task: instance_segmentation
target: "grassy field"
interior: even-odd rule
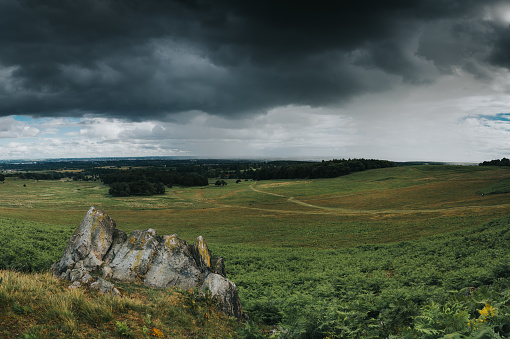
[[[8,178],[4,184],[0,184],[0,216],[67,226],[72,230],[77,226],[90,206],[102,209],[111,215],[121,229],[128,231],[152,227],[163,233],[176,233],[185,239],[192,240],[201,234],[212,244],[242,244],[278,247],[300,246],[322,248],[336,248],[371,243],[385,243],[414,239],[477,225],[505,214],[510,206],[510,202],[505,194],[480,194],[485,190],[507,185],[510,175],[510,170],[502,168],[454,166],[418,166],[373,170],[333,179],[263,181],[243,181],[237,184],[232,179],[226,187],[170,188],[163,196],[113,198],[108,195],[108,188],[99,182],[53,181],[30,181]]]
[[[79,224],[90,206],[102,209],[116,221],[118,228],[127,231],[152,227],[160,234],[174,233],[191,242],[202,234],[215,254],[225,257],[227,274],[238,286],[243,305],[254,321],[236,335],[249,338],[263,337],[258,327],[276,330],[281,338],[375,338],[392,336],[396,338],[439,338],[448,333],[458,338],[475,336],[495,338],[502,333],[510,335],[510,250],[507,245],[510,240],[509,193],[510,169],[494,167],[437,166],[415,166],[373,170],[333,179],[228,182],[226,187],[171,188],[162,196],[117,198],[108,196],[108,188],[97,182],[53,181],[26,181],[10,178],[0,185],[0,266],[41,271],[58,258],[71,234]],[[104,327],[114,334],[113,318],[104,322]],[[12,299],[5,307],[16,314]]]

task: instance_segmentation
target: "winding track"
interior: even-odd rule
[[[466,206],[445,208],[435,209],[397,209],[375,210],[355,210],[342,208],[328,207],[310,204],[302,201],[298,200],[291,196],[290,197],[274,193],[262,191],[254,187],[255,183],[249,186],[251,190],[259,193],[266,194],[286,198],[290,202],[307,207],[319,209],[327,211],[336,211],[341,213],[370,214],[391,214],[424,213],[434,213],[451,211],[468,210],[474,211],[475,210],[481,210],[489,208],[510,208],[510,204],[503,204],[495,206],[494,205],[488,206]]]
[[[310,208],[315,210],[286,210],[270,208],[252,207],[226,204],[218,202],[216,199],[208,199],[198,192],[193,199],[194,200],[208,203],[216,207],[229,208],[236,208],[288,214],[306,214],[310,215],[325,214],[337,215],[354,214],[398,214],[421,213],[437,213],[467,210],[473,212],[496,208],[501,209],[510,209],[510,204],[506,204],[483,206],[467,206],[431,209],[408,209],[364,210],[360,210],[332,207],[328,207],[310,204],[299,200],[292,196],[287,196],[275,193],[263,191],[254,186],[258,183],[253,183],[248,187],[254,192],[288,199],[287,201],[298,205]],[[230,192],[227,196],[231,196],[246,190],[238,190],[240,191]],[[218,198],[223,198],[223,196]]]

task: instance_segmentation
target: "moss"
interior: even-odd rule
[[[168,236],[165,237],[165,245],[168,249],[172,250],[178,247],[180,242],[180,241],[179,237],[175,234]]]

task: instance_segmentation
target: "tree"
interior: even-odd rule
[[[0,174],[0,181],[3,181],[1,182],[5,181],[5,176],[2,174]]]
[[[138,195],[147,196],[155,194],[156,190],[155,189],[155,185],[152,183],[146,180],[140,180],[138,181],[129,183],[130,193],[133,195]]]
[[[155,184],[155,193],[158,194],[164,194],[166,190],[164,184],[160,182],[159,182]]]
[[[216,186],[223,186],[227,185],[227,182],[224,180],[217,180],[215,183]]]
[[[128,196],[131,194],[129,184],[125,182],[114,182],[116,183],[112,183],[109,190],[109,194],[113,196]]]

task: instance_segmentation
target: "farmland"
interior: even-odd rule
[[[108,188],[99,182],[23,180],[9,177],[0,187],[0,237],[4,267],[41,271],[58,258],[68,239],[90,206],[105,210],[117,223],[117,227],[128,232],[136,229],[155,228],[159,234],[175,233],[191,243],[199,235],[203,235],[214,254],[226,257],[227,276],[238,285],[244,305],[255,323],[250,331],[257,333],[259,326],[278,329],[283,337],[368,337],[417,335],[435,337],[442,333],[466,333],[483,329],[466,326],[467,321],[476,321],[486,302],[500,309],[489,330],[499,329],[501,333],[508,330],[506,295],[510,290],[505,281],[510,277],[509,257],[506,213],[509,209],[508,191],[509,169],[494,167],[439,166],[412,166],[372,170],[332,179],[248,181],[227,180],[228,185],[189,188],[175,187],[158,196],[116,198],[108,195]],[[456,325],[441,325],[442,308],[455,305]],[[434,307],[440,308],[434,321],[427,323],[421,317],[434,312]],[[466,288],[473,288],[478,298],[466,298]]]

